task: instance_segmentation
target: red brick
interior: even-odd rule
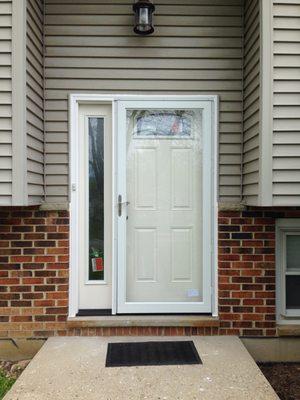
[[[262,305],[264,304],[264,300],[262,299],[249,299],[245,298],[247,299],[243,299],[243,305],[250,305],[254,306],[258,305]]]
[[[240,246],[240,241],[234,240],[220,240],[218,244],[220,245],[218,246],[222,246],[226,247],[230,246],[231,247],[236,246]]]
[[[24,239],[29,240],[40,240],[44,239],[44,234],[38,233],[29,233],[24,235]],[[36,246],[35,243],[34,245]]]
[[[25,284],[35,285],[36,284],[42,284],[44,283],[44,279],[42,278],[23,278],[22,283]]]
[[[30,292],[31,290],[31,286],[19,285],[21,286],[11,286],[10,289],[11,292]]]
[[[39,218],[32,218],[28,219],[24,219],[24,224],[29,225],[44,225],[45,223],[45,219]]]
[[[69,226],[67,225],[62,225],[58,226],[58,232],[69,232]]]
[[[240,212],[238,211],[220,211],[219,213],[219,217],[228,217],[226,218],[234,217],[238,217],[240,216]]]
[[[254,220],[254,224],[257,225],[271,225],[275,224],[275,219],[273,218],[255,218]]]
[[[242,226],[242,231],[245,232],[259,232],[263,230],[263,226],[257,225],[246,225]]]
[[[242,317],[243,320],[254,321],[259,321],[263,320],[264,316],[262,314],[252,313],[246,313],[244,314],[243,312]]]
[[[69,248],[65,247],[54,247],[56,248],[51,248],[47,249],[47,254],[58,255],[68,254],[69,252]]]
[[[22,263],[31,262],[32,261],[32,257],[30,256],[11,256],[11,262],[16,263]]]
[[[254,297],[253,294],[253,292],[249,291],[234,291],[231,293],[231,297],[234,298],[250,298]]]
[[[244,329],[242,333],[243,336],[261,336],[263,335],[263,331],[258,329]]]
[[[34,261],[38,263],[42,263],[55,262],[55,257],[53,256],[36,256],[35,258],[34,256]]]
[[[66,292],[50,292],[52,293],[47,293],[46,296],[47,299],[66,299],[67,297],[67,296]]]
[[[261,233],[255,233],[254,235],[256,240],[257,239],[262,239],[264,240],[269,239],[273,239],[274,241],[275,237],[275,233],[271,232],[263,232]]]
[[[35,247],[54,247],[56,246],[56,242],[55,241],[45,240],[38,240],[40,241],[35,241],[34,244]]]
[[[19,279],[15,278],[0,278],[0,285],[14,285],[19,284]]]
[[[30,292],[32,293],[23,293],[22,296],[23,299],[28,300],[42,299],[44,296],[44,294],[42,293],[32,292],[34,293]]]
[[[255,292],[255,297],[258,298],[275,298],[275,292],[268,291],[270,292],[264,291],[258,291],[260,292]]]
[[[242,255],[242,260],[245,261],[261,261],[263,260],[263,256],[262,255],[250,254],[252,255],[244,254],[246,255]]]
[[[55,301],[51,300],[38,300],[34,301],[34,306],[37,307],[51,307],[55,306]]]
[[[243,240],[242,242],[242,246],[249,247],[263,247],[264,244],[263,241],[253,240]]]
[[[31,248],[29,249],[24,249],[23,251],[24,255],[43,255],[45,250],[42,248]]]
[[[40,226],[36,226],[35,229],[36,232],[56,232],[57,230],[57,226],[53,225],[44,225]]]
[[[12,322],[31,322],[32,320],[32,316],[12,316],[11,319]]]
[[[11,244],[11,246],[16,247],[32,247],[32,241],[12,241]]]
[[[20,225],[22,222],[23,221],[19,218],[10,218],[6,219],[1,219],[0,222],[1,225]]]
[[[245,269],[250,268],[254,265],[250,262],[239,261],[237,262],[233,262],[232,264],[233,268]]]
[[[46,314],[65,315],[66,315],[68,310],[67,307],[54,307],[52,308],[46,308]]]
[[[55,286],[53,285],[38,285],[34,286],[34,291],[37,292],[44,292],[55,291]]]
[[[5,246],[1,246],[3,247],[7,247],[9,244],[8,240],[20,240],[22,236],[21,235],[20,233],[1,233],[0,236],[0,240],[4,242],[1,243],[7,245]]]

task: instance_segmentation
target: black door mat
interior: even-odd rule
[[[202,364],[202,363],[193,341],[152,341],[146,342],[108,343],[106,362],[106,367],[138,366],[171,365],[198,364]]]

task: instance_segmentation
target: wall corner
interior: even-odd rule
[[[27,161],[26,138],[26,12],[27,0],[12,0],[12,154],[12,205],[28,205],[27,180]]]
[[[273,0],[268,1],[260,0],[260,123],[260,130],[259,142],[260,148],[259,171],[259,192],[258,205],[263,206],[272,206],[273,202]]]

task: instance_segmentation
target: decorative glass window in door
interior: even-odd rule
[[[89,117],[88,120],[89,147],[88,148],[89,166],[88,170],[89,178],[88,182],[89,190],[88,194],[89,198],[89,271],[88,276],[89,280],[104,280],[104,118],[94,117]]]
[[[153,109],[149,110],[127,110],[127,120],[133,123],[132,129],[133,135],[137,138],[187,138],[185,137],[191,138],[192,134],[192,125],[195,112],[192,110],[180,110],[176,109],[156,110]]]

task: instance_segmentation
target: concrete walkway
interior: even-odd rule
[[[198,337],[181,338],[153,337],[117,337],[113,338],[87,337],[66,337],[50,338],[35,357],[8,394],[5,396],[5,400],[138,400],[146,399],[151,400],[192,400],[196,399],[207,400],[274,400],[278,398],[239,339],[235,337]],[[204,365],[166,366],[105,368],[106,351],[108,342],[117,341],[180,340],[193,340]]]

